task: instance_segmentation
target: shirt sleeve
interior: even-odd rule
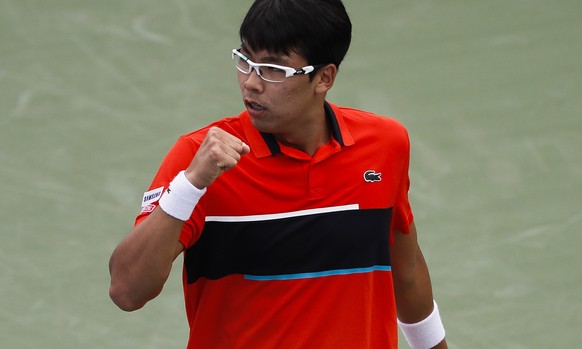
[[[410,141],[407,133],[405,130],[405,137],[406,145],[403,151],[403,165],[401,177],[393,212],[392,231],[397,231],[408,235],[410,232],[409,228],[412,223],[414,218],[409,200],[410,179],[409,176],[410,150]]]
[[[168,188],[169,184],[180,171],[184,170],[188,167],[201,143],[201,140],[198,140],[191,134],[180,137],[166,155],[150,185],[148,191],[156,190]],[[202,205],[203,197],[200,201],[189,220],[185,222],[179,240],[186,247],[191,246],[198,237],[204,223],[204,216],[198,206]],[[159,197],[153,202],[149,202],[145,205],[142,204],[141,211],[135,219],[135,227],[139,224],[155,210],[159,205]],[[146,198],[144,196],[144,203]]]

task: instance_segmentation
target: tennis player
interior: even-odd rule
[[[351,23],[341,0],[255,0],[240,27],[240,44],[231,53],[245,109],[238,115],[223,118],[203,128],[181,136],[167,154],[144,197],[134,228],[121,242],[110,257],[110,297],[124,311],[136,310],[161,293],[175,259],[183,254],[183,284],[189,329],[188,348],[270,348],[335,349],[398,348],[398,324],[413,349],[446,348],[445,332],[431,288],[429,272],[417,240],[417,234],[409,201],[409,140],[405,128],[394,119],[332,103],[326,99],[351,42]]]

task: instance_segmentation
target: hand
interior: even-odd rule
[[[189,181],[197,188],[202,189],[212,184],[221,174],[237,165],[243,155],[249,153],[250,147],[238,138],[217,127],[210,128],[192,162],[186,170],[185,174]]]

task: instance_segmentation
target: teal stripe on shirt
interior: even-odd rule
[[[291,280],[300,279],[316,278],[329,276],[344,275],[364,273],[367,273],[375,271],[391,271],[391,266],[379,265],[363,268],[342,269],[325,271],[320,272],[302,273],[292,274],[259,276],[255,275],[244,275],[245,279],[257,281]]]

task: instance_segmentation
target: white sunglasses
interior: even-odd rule
[[[253,69],[254,69],[259,77],[266,81],[278,83],[279,82],[283,82],[286,78],[295,76],[308,74],[312,72],[323,65],[311,65],[300,68],[295,68],[272,64],[255,63],[241,53],[239,49],[232,49],[232,57],[235,62],[236,68],[242,73],[247,75],[251,73]]]

